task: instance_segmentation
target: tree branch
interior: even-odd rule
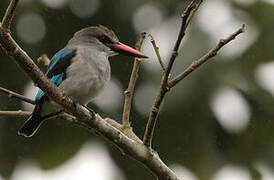
[[[132,139],[139,143],[143,143],[142,142],[135,134],[131,129],[127,129],[122,126],[121,124],[110,118],[105,118],[104,120],[108,122],[110,124],[117,129],[121,131],[126,135]],[[35,101],[33,101],[30,99],[20,94],[14,92],[10,90],[0,87],[0,91],[1,90],[8,94],[9,97],[15,97],[15,94],[17,98],[21,100],[29,103],[35,105]],[[18,111],[0,111],[0,115],[17,116],[27,116],[31,115],[32,112],[28,111],[16,110]],[[51,116],[50,120],[51,119],[57,117],[63,118],[71,121],[77,123],[76,118],[73,116],[67,113],[62,113],[62,114],[55,116]]]
[[[1,46],[6,52],[21,68],[46,94],[49,97],[64,108],[68,112],[77,118],[73,121],[85,128],[95,130],[104,137],[113,143],[121,149],[131,157],[135,159],[143,164],[149,169],[160,179],[164,179],[179,180],[179,178],[162,162],[157,153],[142,144],[131,139],[121,131],[114,127],[104,120],[97,114],[93,115],[85,108],[81,105],[73,101],[67,96],[63,90],[57,87],[47,79],[47,78],[33,62],[31,58],[23,51],[10,35],[6,29],[6,24],[4,27],[0,25],[0,42]],[[10,4],[9,8],[14,9],[16,8],[16,3],[12,0]],[[12,17],[13,11],[7,11],[4,17]]]
[[[156,44],[154,37],[150,34],[149,33],[150,39],[151,37],[150,41],[152,44],[157,57],[158,61],[160,64],[163,70],[164,73],[166,70],[165,66],[160,55],[159,48]]]
[[[5,92],[3,93],[7,93],[9,98],[16,98],[22,100],[26,102],[34,105],[36,104],[35,101],[32,100],[22,95],[12,91],[4,88],[2,87],[0,87],[0,91]]]
[[[193,0],[182,14],[181,16],[182,20],[182,22],[179,34],[174,47],[173,50],[171,57],[169,61],[169,62],[166,73],[165,72],[165,77],[164,79],[166,84],[168,77],[170,73],[176,58],[178,54],[178,50],[183,39],[185,35],[185,32],[194,14],[194,12],[196,12],[198,6],[195,1],[196,0]]]
[[[6,31],[8,34],[10,31],[10,27],[13,16],[14,16],[16,7],[19,1],[20,0],[11,0],[11,1],[2,20],[2,24],[1,25],[4,31]]]
[[[193,0],[188,6],[182,14],[181,16],[182,18],[182,22],[179,34],[178,35],[175,45],[173,49],[173,52],[168,64],[167,68],[162,77],[161,84],[160,88],[157,95],[151,111],[149,117],[144,136],[143,141],[146,146],[151,147],[151,146],[154,130],[159,112],[160,106],[166,93],[168,92],[167,84],[169,75],[173,66],[173,64],[178,54],[178,50],[180,46],[181,42],[185,35],[186,28],[188,27],[189,22],[189,18],[192,18],[197,9],[200,6],[201,0],[199,4],[198,4]]]
[[[17,116],[30,116],[32,112],[28,111],[16,110],[18,111],[0,111],[0,115]]]
[[[140,65],[141,59],[137,58],[135,58],[133,68],[131,74],[129,83],[128,88],[124,91],[125,97],[124,108],[123,112],[122,123],[124,128],[130,128],[130,120],[129,120],[132,103],[132,100],[134,92],[135,85],[138,77],[138,73]],[[140,50],[144,40],[146,36],[146,33],[144,32],[142,33],[141,33],[140,37],[135,46],[137,50]]]
[[[243,24],[241,28],[240,28],[235,32],[226,38],[220,40],[216,47],[212,48],[209,52],[199,59],[195,61],[187,68],[180,74],[173,79],[168,83],[168,87],[171,88],[173,87],[182,80],[186,77],[192,72],[204,63],[206,62],[213,57],[217,55],[218,51],[224,46],[233,40],[240,34],[245,32],[245,25]]]
[[[194,7],[189,16],[187,19],[186,26],[188,26],[194,16],[196,12],[200,7],[200,6],[203,2],[203,0],[200,0],[195,7]]]

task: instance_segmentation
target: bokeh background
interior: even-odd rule
[[[188,30],[172,73],[172,77],[180,72],[194,60],[204,54],[217,43],[218,39],[225,37],[245,23],[248,31],[223,49],[218,55],[189,76],[167,95],[162,107],[153,142],[153,146],[168,165],[181,177],[186,180],[274,180],[274,53],[273,49],[274,43],[274,0],[208,0],[203,3]],[[160,48],[160,52],[165,62],[169,57],[181,23],[180,14],[189,1],[181,0],[128,0],[21,0],[12,27],[13,36],[24,50],[35,60],[44,52],[50,56],[63,47],[75,31],[87,26],[102,24],[114,30],[122,42],[133,46],[139,33],[143,31],[153,34]],[[15,180],[72,179],[125,180],[154,179],[149,171],[141,165],[122,153],[116,147],[105,140],[65,120],[56,119],[45,122],[35,136],[29,139],[17,135],[17,131],[27,117],[0,116],[0,180],[7,179]],[[148,38],[143,47],[143,52],[151,58],[142,62],[134,99],[131,120],[135,132],[142,137],[150,108],[160,83],[161,70]],[[127,86],[132,65],[132,58],[118,56],[111,59],[112,71],[112,79],[102,94],[89,105],[103,116],[120,120],[122,115],[123,93]],[[0,86],[4,87],[33,98],[37,90],[30,80],[4,52],[0,49]],[[18,100],[10,99],[4,94],[0,93],[0,110],[31,110],[33,107]],[[1,18],[10,0],[0,0],[0,12]],[[37,63],[44,72],[47,67]]]

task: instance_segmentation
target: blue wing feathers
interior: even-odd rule
[[[72,60],[72,59],[76,54],[76,49],[63,49],[56,53],[52,59],[48,69],[46,73],[47,76],[50,80],[52,82],[56,85],[59,86],[63,81],[66,77],[66,71],[67,67],[71,64]],[[20,129],[18,133],[27,137],[31,137],[34,134],[41,124],[43,120],[43,117],[41,117],[42,106],[43,104],[48,98],[45,94],[41,89],[39,89],[35,99],[36,100],[36,104],[32,114],[28,119],[23,125],[21,129]]]
[[[46,73],[47,76],[51,81],[52,82],[58,86],[59,86],[66,77],[66,70],[67,68],[71,63],[72,58],[76,55],[76,50],[74,49],[62,49],[55,54],[52,59],[48,69]],[[40,89],[39,89],[35,99],[37,101],[41,100],[44,95],[45,95],[43,91]]]
[[[50,64],[48,69],[46,73],[47,74],[51,71],[54,66],[62,59],[74,51],[75,50],[67,49],[63,49],[59,51],[53,56],[53,57]]]
[[[64,73],[60,74],[54,76],[50,79],[51,81],[52,82],[58,86],[62,83],[63,79]],[[44,92],[40,89],[39,89],[35,99],[38,100],[42,99],[43,95],[44,97]]]
[[[40,89],[39,89],[37,94],[36,95],[35,100],[37,101],[41,100],[44,95],[44,92]]]
[[[52,82],[58,86],[62,83],[64,73],[56,75],[51,78],[51,82]]]

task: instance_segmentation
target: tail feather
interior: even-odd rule
[[[40,126],[43,120],[43,118],[39,116],[33,114],[33,115],[30,116],[26,121],[18,132],[19,135],[22,135],[26,137],[30,137],[33,136]]]

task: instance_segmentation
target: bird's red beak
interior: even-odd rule
[[[120,43],[117,43],[113,45],[112,44],[112,49],[117,52],[124,55],[136,57],[143,58],[148,58],[148,57],[144,55],[144,54],[139,51],[136,50],[132,48],[131,47],[119,42]]]

